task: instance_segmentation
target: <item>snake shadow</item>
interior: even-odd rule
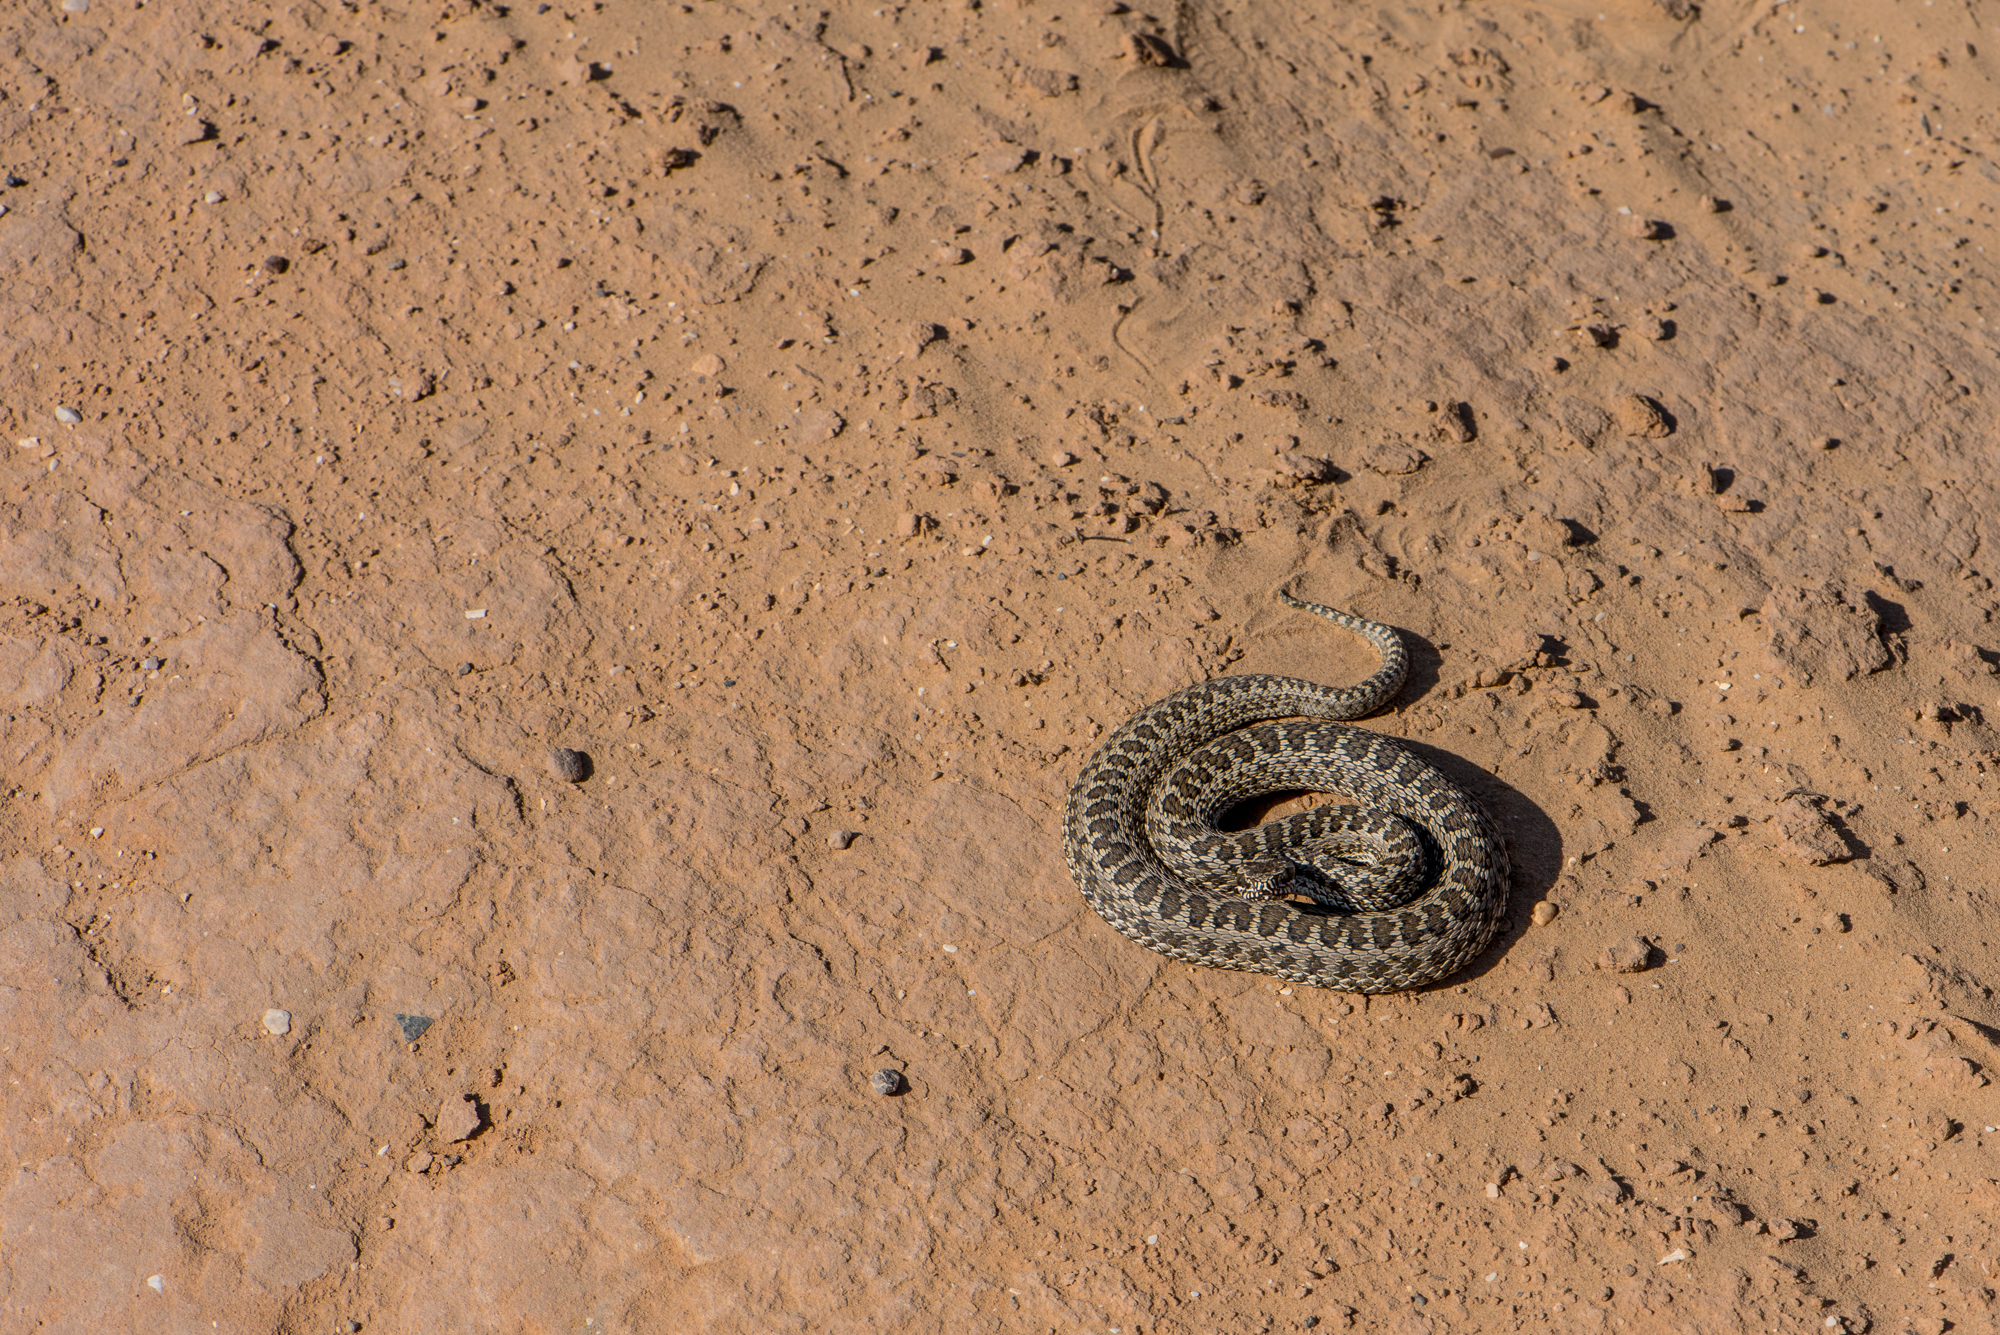
[[[1491,772],[1455,754],[1412,738],[1396,737],[1400,744],[1431,764],[1475,798],[1493,822],[1509,854],[1510,872],[1508,911],[1489,946],[1463,968],[1414,992],[1436,991],[1461,985],[1494,969],[1531,926],[1531,908],[1555,882],[1564,867],[1563,839],[1555,821],[1526,795]],[[1410,629],[1399,627],[1410,658],[1410,671],[1394,703],[1404,709],[1436,691],[1442,681],[1443,655],[1437,646]],[[1566,663],[1560,642],[1544,641],[1552,663]]]
[[[1459,971],[1415,991],[1435,991],[1463,984],[1497,967],[1530,926],[1532,905],[1553,885],[1564,867],[1563,840],[1555,821],[1522,792],[1485,769],[1450,752],[1413,739],[1397,738],[1398,743],[1435,767],[1477,800],[1494,824],[1509,855],[1510,873],[1508,910],[1488,947]]]

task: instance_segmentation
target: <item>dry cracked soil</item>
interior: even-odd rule
[[[0,1327],[47,1332],[990,1332],[1995,1331],[2000,755],[1995,207],[2000,201],[2000,8],[1985,0],[1534,0],[1421,4],[1011,0],[862,4],[18,0],[0,28]],[[1504,831],[1516,867],[1508,922],[1472,968],[1418,994],[1358,997],[1167,961],[1116,934],[1081,902],[1060,854],[1061,805],[1084,756],[1139,705],[1209,676],[1260,670],[1349,683],[1374,669],[1362,642],[1275,602],[1281,586],[1401,627],[1416,668],[1400,698],[1361,725],[1414,743],[1470,788]]]

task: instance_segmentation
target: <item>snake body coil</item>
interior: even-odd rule
[[[1389,738],[1329,721],[1360,717],[1392,699],[1407,672],[1407,657],[1394,628],[1280,594],[1281,601],[1355,631],[1381,651],[1382,667],[1358,687],[1336,688],[1280,676],[1241,676],[1203,682],[1140,710],[1093,753],[1070,792],[1065,818],[1065,857],[1089,906],[1120,932],[1174,959],[1345,991],[1375,993],[1414,988],[1454,973],[1486,947],[1505,912],[1510,872],[1504,846],[1476,802],[1435,768]],[[1354,805],[1322,807],[1232,835],[1214,826],[1218,813],[1250,797],[1290,790],[1338,792]],[[1296,892],[1313,896],[1313,904],[1279,897]]]

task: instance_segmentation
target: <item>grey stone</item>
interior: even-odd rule
[[[568,748],[558,747],[551,750],[547,757],[547,766],[553,776],[565,782],[580,783],[589,777],[593,767],[590,757],[584,752]]]

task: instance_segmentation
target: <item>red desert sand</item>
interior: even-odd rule
[[[992,0],[846,4],[25,0],[0,19],[0,1145],[0,1328],[59,1332],[1499,1332],[1993,1332],[2000,1165],[2000,777],[2000,342],[2000,9],[1982,0],[1546,0],[1408,5]],[[1509,916],[1470,968],[1422,992],[1362,997],[1171,961],[1119,935],[1081,901],[1060,850],[1063,802],[1086,756],[1140,706],[1212,676],[1269,671],[1347,685],[1376,669],[1364,641],[1276,602],[1280,587],[1401,628],[1414,671],[1394,703],[1357,725],[1410,742],[1490,812],[1514,866]]]

